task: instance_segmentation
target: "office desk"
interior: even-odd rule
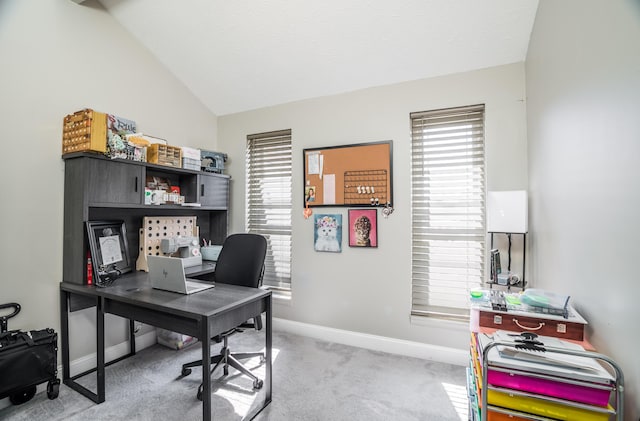
[[[120,278],[111,286],[103,288],[62,282],[60,286],[61,314],[61,338],[64,384],[77,391],[97,403],[105,402],[105,366],[135,354],[133,327],[134,320],[198,338],[202,345],[203,375],[203,420],[211,420],[211,378],[210,374],[211,337],[237,326],[249,319],[266,311],[265,336],[266,377],[264,381],[265,395],[264,403],[252,417],[256,415],[271,402],[272,378],[272,323],[271,291],[217,283],[215,288],[188,295],[184,295],[151,288],[147,273],[139,272]],[[69,299],[70,295],[79,295],[95,300],[97,332],[97,368],[71,377],[69,366]],[[130,320],[131,353],[112,362],[105,362],[104,321],[105,313],[117,315]],[[97,393],[92,392],[74,380],[93,371],[97,371]]]

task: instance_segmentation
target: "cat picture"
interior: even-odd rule
[[[349,247],[377,247],[377,209],[349,209],[348,213],[349,243]]]
[[[314,238],[314,247],[315,251],[332,252],[341,252],[342,226],[342,215],[315,215],[314,225],[315,229]]]

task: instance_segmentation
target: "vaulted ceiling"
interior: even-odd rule
[[[149,50],[217,116],[300,100],[384,85],[524,61],[539,0],[212,0],[99,0],[109,13]]]

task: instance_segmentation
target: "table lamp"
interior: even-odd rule
[[[515,191],[491,191],[487,193],[487,232],[492,233],[503,233],[507,235],[508,239],[508,271],[510,271],[511,257],[511,233],[523,234],[523,263],[522,284],[524,287],[524,267],[526,255],[526,234],[528,231],[528,214],[527,191],[523,190]]]

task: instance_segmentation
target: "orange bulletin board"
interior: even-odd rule
[[[315,206],[334,206],[367,207],[393,204],[392,195],[392,141],[383,141],[322,148],[304,149],[304,205]]]

